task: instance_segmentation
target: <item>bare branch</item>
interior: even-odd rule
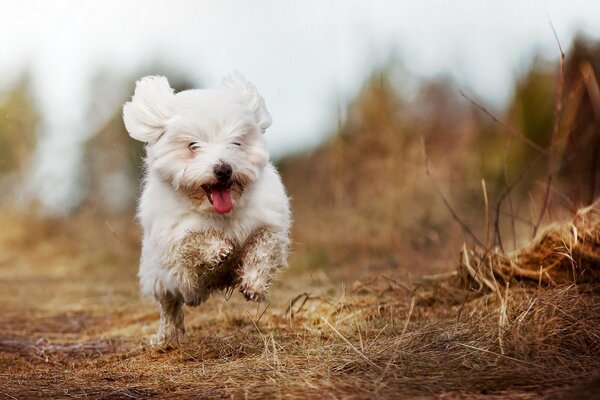
[[[347,345],[368,363],[372,366],[379,370],[383,369],[368,358],[368,357],[355,346],[334,327],[328,320],[323,317],[321,317],[322,321],[326,323]]]
[[[549,23],[555,38],[560,53],[561,59],[562,60],[566,59],[565,58],[565,54],[562,47],[556,31],[554,25],[553,25],[551,20],[549,20]]]
[[[482,178],[481,182],[482,186],[482,190],[484,199],[485,213],[485,223],[486,235],[485,244],[486,248],[489,248],[489,243],[490,245],[489,238],[490,225],[489,222],[489,204],[486,185],[485,183],[485,179]]]
[[[551,187],[552,185],[554,175],[553,166],[553,156],[559,131],[563,105],[563,97],[565,77],[565,70],[564,66],[565,56],[559,39],[555,29],[550,20],[549,22],[557,43],[560,54],[560,73],[559,77],[555,104],[555,108],[553,126],[550,143],[548,150],[548,159],[546,185],[542,206],[539,216],[533,230],[533,237],[535,237],[546,213],[550,200]]]
[[[465,224],[452,207],[447,199],[444,195],[432,174],[429,167],[429,158],[427,153],[425,143],[423,139],[423,150],[425,163],[426,173],[431,180],[434,188],[443,201],[446,206],[450,212],[454,220],[460,225],[464,232],[468,234],[473,240],[476,244],[484,248],[486,247],[483,244],[475,234],[471,230],[466,223]]]
[[[516,179],[510,184],[506,181],[507,186],[506,190],[502,194],[498,200],[496,207],[496,215],[494,225],[495,231],[494,244],[498,243],[499,246],[502,253],[505,254],[505,252],[501,238],[500,231],[500,219],[501,207],[503,202],[507,196],[509,196],[512,191],[516,186],[530,170],[541,158],[541,156],[539,156],[533,160],[524,168]]]
[[[513,136],[517,137],[526,144],[536,150],[540,153],[546,155],[548,151],[542,147],[513,128],[507,123],[497,117],[484,106],[469,96],[461,90],[458,92],[468,101],[477,108],[486,114],[495,122],[501,125]]]
[[[586,61],[580,64],[580,73],[583,79],[587,92],[589,96],[596,123],[600,130],[600,87],[593,68],[589,62]],[[590,204],[596,197],[597,174],[600,164],[600,140],[596,140],[596,144],[593,159],[593,175],[591,181],[590,199],[589,197]]]

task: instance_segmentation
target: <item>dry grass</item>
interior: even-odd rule
[[[571,221],[562,224],[556,223],[548,227],[529,245],[511,255],[505,256],[496,251],[479,247],[469,251],[463,248],[459,270],[459,276],[464,283],[479,290],[498,291],[507,283],[517,280],[537,284],[542,284],[555,286],[559,284],[600,283],[600,201],[592,205],[578,211]]]
[[[461,289],[450,280],[437,278],[401,279],[393,269],[373,275],[372,271],[354,270],[356,281],[330,281],[326,271],[291,268],[276,286],[270,305],[257,307],[236,295],[227,303],[220,295],[199,308],[186,310],[188,341],[181,349],[160,353],[146,345],[159,320],[155,307],[140,300],[135,279],[138,235],[131,221],[101,221],[86,215],[64,222],[40,222],[21,215],[4,213],[1,218],[6,225],[0,236],[0,398],[208,398],[243,397],[422,398],[536,398],[547,395],[561,396],[582,382],[595,386],[594,372],[600,368],[600,292],[595,285],[585,284],[554,287],[513,287],[486,295]]]

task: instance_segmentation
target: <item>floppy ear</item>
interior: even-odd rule
[[[237,90],[248,105],[256,120],[256,122],[263,133],[272,124],[272,119],[265,105],[264,99],[258,92],[255,86],[244,78],[239,72],[234,72],[233,74],[223,79],[222,86]]]
[[[135,92],[131,100],[124,105],[123,110],[123,118],[125,126],[131,137],[139,141],[149,143],[158,140],[165,130],[166,123],[171,115],[171,102],[174,96],[174,91],[170,86],[167,79],[161,76],[147,76],[136,82]]]

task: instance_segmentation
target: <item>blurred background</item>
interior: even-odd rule
[[[272,1],[247,2],[227,1],[105,1],[100,3],[25,1],[0,3],[0,206],[3,230],[16,229],[12,241],[30,250],[66,229],[83,240],[74,247],[82,251],[96,251],[103,246],[97,235],[114,235],[127,239],[133,269],[140,235],[134,222],[143,148],[125,134],[120,106],[131,97],[136,79],[149,74],[166,75],[176,90],[217,85],[223,76],[237,69],[258,86],[275,121],[266,134],[274,161],[278,164],[292,200],[295,221],[292,266],[312,270],[330,269],[342,275],[393,269],[412,274],[434,273],[449,268],[464,241],[494,245],[509,253],[544,225],[594,201],[600,191],[600,23],[600,3],[589,1],[509,1],[499,2],[455,1],[450,9],[441,1],[306,1],[299,3]]]

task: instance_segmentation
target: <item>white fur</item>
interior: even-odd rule
[[[219,88],[188,90],[174,94],[165,77],[146,77],[137,82],[135,93],[131,101],[125,104],[123,111],[124,122],[131,137],[146,143],[146,169],[142,194],[139,204],[138,216],[143,229],[143,241],[139,275],[142,292],[162,302],[166,292],[177,297],[180,283],[171,263],[178,244],[191,232],[213,232],[241,249],[255,231],[266,230],[272,234],[270,244],[274,249],[262,249],[261,252],[279,251],[283,265],[287,256],[288,234],[291,222],[289,202],[279,175],[270,162],[263,133],[271,125],[271,117],[254,85],[237,73],[225,80]],[[233,210],[226,214],[218,214],[205,197],[201,202],[190,197],[191,190],[214,178],[213,167],[220,162],[226,162],[233,166],[234,174],[239,173],[245,183],[244,192],[233,197]],[[257,270],[271,271],[274,265],[248,265],[243,267],[249,277],[246,281],[256,280]],[[272,274],[265,274],[263,281],[252,284],[256,290],[266,289]],[[194,152],[187,146],[192,142],[200,143],[201,148]]]

